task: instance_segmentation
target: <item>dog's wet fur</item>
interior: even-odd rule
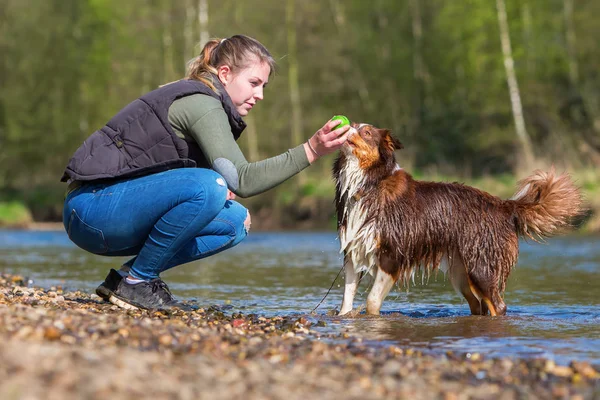
[[[446,271],[454,288],[465,297],[473,315],[505,315],[507,308],[503,298],[507,279],[518,258],[520,236],[538,240],[566,231],[570,226],[570,220],[582,212],[582,194],[567,174],[556,175],[553,168],[548,172],[538,171],[520,182],[516,193],[510,200],[503,200],[478,189],[458,183],[427,182],[416,180],[397,164],[394,151],[404,147],[389,131],[366,124],[352,123],[353,132],[342,148],[333,166],[333,174],[336,184],[336,204],[339,236],[344,257],[345,277],[345,289],[340,315],[352,312],[354,296],[362,274],[369,273],[375,278],[367,299],[367,314],[379,314],[382,302],[396,282],[407,282],[420,269],[425,275],[439,268]]]

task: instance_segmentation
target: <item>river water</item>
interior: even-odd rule
[[[507,317],[471,317],[467,303],[455,291],[442,273],[434,274],[424,284],[418,277],[415,285],[393,289],[384,303],[381,317],[358,316],[353,318],[328,317],[341,303],[343,288],[343,273],[316,312],[327,326],[320,328],[324,333],[345,332],[363,338],[364,342],[374,346],[394,345],[421,349],[426,352],[482,353],[488,357],[547,357],[563,365],[572,360],[586,360],[600,365],[600,236],[573,236],[551,239],[545,244],[522,242],[519,262],[509,278],[505,298],[508,308]],[[335,232],[310,233],[278,232],[274,233],[253,233],[239,246],[221,254],[167,271],[162,276],[177,297],[197,300],[201,306],[218,305],[233,312],[254,313],[268,316],[279,315],[307,315],[324,296],[341,267],[338,241]],[[0,272],[19,274],[31,278],[35,285],[46,287],[60,285],[67,290],[82,290],[92,293],[111,267],[117,267],[127,259],[102,257],[88,254],[71,244],[64,232],[0,230]],[[365,303],[370,280],[365,279],[356,298],[355,307]]]

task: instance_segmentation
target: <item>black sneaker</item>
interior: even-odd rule
[[[111,269],[108,274],[103,283],[100,284],[96,289],[96,294],[100,297],[105,301],[109,301],[109,299],[112,294],[117,288],[118,285],[124,277],[120,272],[114,269]]]
[[[180,309],[186,311],[192,311],[194,308],[176,301],[170,291],[166,283],[159,278],[150,281],[146,281],[134,284],[128,283],[126,279],[121,279],[116,289],[111,294],[109,298],[110,302],[124,309],[134,309],[138,308],[150,310],[163,310]]]

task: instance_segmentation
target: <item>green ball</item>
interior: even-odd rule
[[[350,121],[349,120],[346,116],[341,115],[337,115],[333,117],[332,120],[337,120],[341,122],[331,130],[334,130],[340,128],[347,125],[350,125]]]

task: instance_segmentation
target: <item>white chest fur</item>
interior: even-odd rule
[[[345,218],[345,225],[339,228],[339,235],[341,246],[341,252],[345,252],[347,258],[351,261],[355,271],[358,273],[363,271],[367,271],[371,274],[375,273],[376,257],[375,253],[376,249],[377,237],[375,229],[375,221],[370,221],[365,225],[368,215],[368,211],[365,206],[364,198],[359,194],[364,178],[364,174],[358,164],[358,160],[353,157],[348,157],[342,171],[340,171],[339,188],[341,196],[346,195],[347,200],[343,207],[343,214]]]

